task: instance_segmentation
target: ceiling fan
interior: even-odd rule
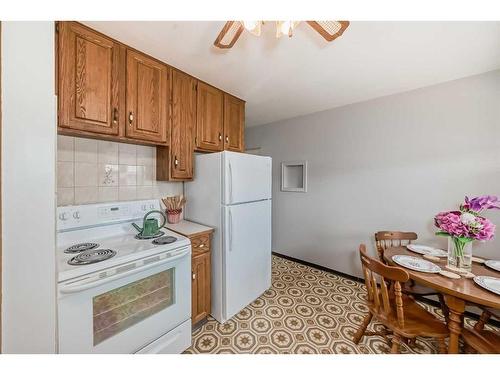
[[[265,21],[227,21],[214,42],[215,46],[222,49],[228,49],[232,47],[245,29],[255,35],[259,36],[261,32],[261,28]],[[304,21],[322,36],[326,41],[331,42],[342,35],[349,25],[349,21]],[[284,35],[292,36],[294,30],[301,21],[276,21],[276,35],[278,38]]]

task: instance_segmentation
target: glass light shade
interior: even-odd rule
[[[262,21],[242,21],[244,28],[253,34],[257,36],[260,36],[261,32],[261,27]]]
[[[277,31],[276,35],[278,38],[284,35],[288,35],[290,38],[293,34],[293,31],[299,23],[301,21],[276,21]]]

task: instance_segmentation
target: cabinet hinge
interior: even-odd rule
[[[59,24],[57,21],[55,24],[55,32],[58,33],[59,33]]]

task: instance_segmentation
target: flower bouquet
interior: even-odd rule
[[[490,240],[494,237],[495,225],[488,219],[479,215],[482,211],[490,209],[500,209],[500,203],[498,197],[494,196],[483,196],[470,199],[465,196],[465,202],[461,204],[458,211],[439,212],[434,218],[435,226],[440,230],[435,234],[448,237],[448,265],[471,271],[472,253],[472,243],[474,240],[485,241]]]

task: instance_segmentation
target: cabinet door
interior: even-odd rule
[[[196,83],[195,79],[188,75],[174,69],[172,76],[172,117],[170,147],[170,177],[173,179],[191,179],[193,176],[193,134],[196,116]]]
[[[245,102],[226,93],[224,96],[224,149],[226,150],[244,152],[244,114]]]
[[[202,82],[198,82],[197,93],[197,112],[196,135],[196,148],[201,150],[214,151],[222,151],[224,147],[223,144],[223,109],[224,97],[223,92],[213,87]]]
[[[203,319],[210,314],[211,308],[211,284],[210,280],[211,274],[210,252],[192,258],[192,323],[194,324]]]
[[[127,119],[126,136],[130,138],[159,143],[166,143],[168,138],[168,119],[169,103],[168,99],[169,87],[169,68],[165,65],[158,62],[142,54],[131,50],[127,50]]]
[[[101,134],[118,135],[120,118],[119,113],[119,64],[120,46],[115,42],[76,23],[70,22],[60,22],[59,27],[58,66],[59,88],[58,103],[59,107],[58,120],[60,127]]]

